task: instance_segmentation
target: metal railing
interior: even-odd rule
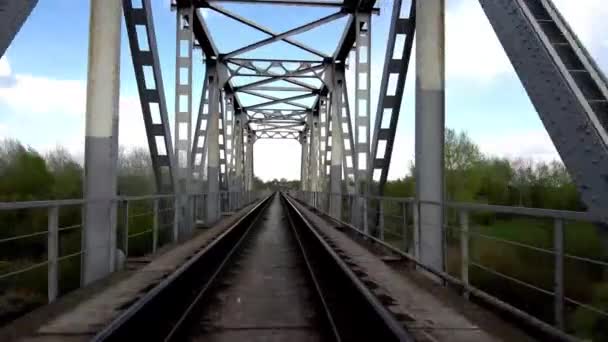
[[[35,201],[23,202],[0,202],[0,298],[12,290],[28,293],[34,292],[42,294],[46,286],[46,302],[53,302],[61,295],[82,286],[82,258],[87,252],[83,247],[84,205],[93,202],[80,199],[66,200]],[[157,252],[159,248],[169,243],[177,243],[179,219],[176,208],[177,202],[176,195],[120,196],[110,200],[117,214],[116,227],[116,252],[123,257],[116,261],[124,267],[129,257],[149,255]],[[222,192],[216,197],[222,215],[227,215],[253,202],[260,196],[255,192]],[[186,199],[191,210],[191,226],[214,223],[207,222],[205,217],[207,194],[188,194]],[[62,285],[62,275],[65,271],[70,273],[67,281]],[[6,227],[7,222],[20,222],[18,226]]]
[[[573,295],[568,295],[568,285],[579,285],[583,281],[589,282],[589,288],[596,279],[584,279],[568,277],[566,269],[574,273],[582,263],[594,269],[603,283],[608,285],[608,280],[604,279],[608,264],[605,252],[595,257],[568,252],[565,235],[568,230],[570,237],[578,235],[581,230],[608,229],[599,217],[586,212],[580,212],[466,203],[446,202],[443,206],[444,212],[443,240],[445,269],[438,270],[421,263],[419,259],[420,249],[425,248],[416,237],[420,235],[419,213],[421,203],[412,198],[342,195],[292,191],[294,197],[328,215],[331,196],[341,196],[342,201],[341,217],[335,218],[361,233],[383,244],[443,280],[462,289],[462,294],[468,299],[470,294],[517,316],[548,333],[567,339],[573,338],[566,333],[576,333],[573,327],[568,327],[566,317],[581,308],[604,320],[608,318],[607,308],[580,300]],[[537,264],[549,269],[534,269],[532,273],[547,274],[540,280],[533,281],[523,276],[496,269],[479,251],[497,249],[500,244],[513,249],[527,251],[519,266],[526,268]],[[551,304],[540,308],[522,305],[526,298],[516,303],[512,299],[501,296],[500,289],[487,288],[470,280],[472,272],[502,279],[504,286],[519,286],[547,297]],[[533,244],[515,236],[511,238],[499,235],[516,229],[545,232],[542,241]],[[502,255],[498,249],[493,257],[494,264],[509,263],[508,256]],[[506,222],[502,230],[494,229],[492,224],[484,224],[485,220]],[[552,311],[552,316],[542,315],[537,311]],[[427,205],[441,205],[437,203],[423,202]],[[519,221],[524,218],[532,221]]]

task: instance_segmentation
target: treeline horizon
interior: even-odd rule
[[[482,153],[478,145],[473,142],[466,132],[457,132],[451,129],[446,129],[445,156],[445,173],[446,199],[450,201],[475,202],[499,205],[513,205],[529,207],[569,210],[585,210],[575,185],[562,162],[556,160],[549,162],[534,160],[530,158],[504,158]],[[59,146],[44,154],[13,139],[0,140],[0,202],[78,198],[83,198],[82,186],[83,166],[76,157],[63,147]],[[119,148],[118,172],[118,194],[123,195],[142,195],[155,193],[154,177],[149,153],[145,147],[127,149],[123,147]],[[412,161],[408,173],[401,178],[387,181],[383,195],[399,197],[415,197],[415,166]],[[254,181],[254,188],[276,187],[279,183],[294,188],[300,188],[300,180],[292,180],[284,178],[265,181],[255,176]]]

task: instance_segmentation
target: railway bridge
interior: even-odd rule
[[[0,275],[5,282],[34,270],[45,269],[48,304],[1,328],[2,337],[35,341],[127,340],[298,341],[403,341],[578,340],[571,320],[578,307],[605,323],[607,308],[584,302],[569,294],[568,264],[579,262],[604,270],[607,261],[571,254],[565,242],[572,221],[603,228],[608,220],[608,81],[551,0],[478,0],[588,209],[580,212],[453,202],[445,197],[445,0],[392,0],[381,5],[374,0],[173,0],[170,9],[175,13],[174,108],[168,108],[157,37],[154,10],[151,0],[91,0],[84,168],[84,195],[82,199],[0,203],[0,212],[45,211],[48,229],[34,234],[47,238],[45,261]],[[117,170],[120,73],[120,54],[128,54],[132,61],[157,193],[136,198],[117,194]],[[254,147],[260,139],[293,139],[301,144],[301,188],[277,192],[254,188]],[[391,160],[400,149],[395,143],[398,121],[406,100],[415,101],[415,198],[383,197]],[[489,267],[472,251],[486,240],[542,253],[550,280],[538,285]],[[530,217],[549,222],[551,246],[533,246],[483,233],[476,219],[484,214]],[[37,4],[37,0],[0,1],[0,56],[4,53]],[[520,286],[543,297],[549,316],[501,297],[499,288],[481,288],[469,275],[479,271],[503,279],[504,286]],[[275,7],[295,15],[303,8],[316,10],[313,20],[281,31],[263,26],[245,15],[261,7]],[[383,10],[390,19],[383,70],[374,67],[372,30],[375,17]],[[62,290],[61,264],[70,258],[79,260],[80,288],[70,293]],[[82,233],[81,249],[65,255],[60,247],[61,235],[75,229]],[[245,27],[259,37],[248,44],[227,49],[217,40],[243,34]],[[62,211],[79,210],[80,224],[66,227],[61,224]],[[149,249],[137,256],[129,246],[138,238],[149,238]],[[408,72],[415,78],[415,100],[403,96]],[[136,232],[129,228],[138,217],[147,217],[147,228]],[[336,36],[323,41],[305,35],[315,31]],[[129,49],[121,52],[123,18]],[[30,236],[2,237],[0,243],[10,243]],[[372,93],[372,79],[380,81],[379,93]],[[226,22],[212,24],[211,15]]]

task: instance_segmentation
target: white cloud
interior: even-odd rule
[[[507,73],[512,73],[513,69],[483,10],[477,0],[461,0],[455,5],[449,8],[446,15],[446,69],[448,77],[455,77],[459,79],[470,79],[483,82],[487,82]],[[586,47],[595,52],[603,46],[608,46],[605,35],[608,30],[608,21],[604,18],[608,17],[608,7],[603,0],[554,0],[557,8]]]
[[[37,76],[16,74],[14,84],[0,89],[0,101],[11,107],[16,114],[24,115],[39,114],[80,115],[84,113],[86,94],[86,85],[84,81],[78,80],[60,80]]]
[[[514,133],[485,135],[473,140],[478,143],[482,152],[492,155],[513,159],[520,158],[529,159],[539,161],[544,161],[561,160],[549,136],[544,129],[524,131]]]
[[[9,64],[8,59],[6,56],[0,58],[0,77],[6,76],[10,76],[12,72]]]
[[[119,111],[120,115],[119,120],[119,144],[128,148],[139,147],[143,147],[147,149],[147,138],[139,98],[136,96],[124,96],[120,98]]]
[[[489,81],[505,73],[511,72],[513,69],[482,8],[477,0],[464,0],[447,12],[446,17],[446,72],[448,77],[471,79],[481,81]]]

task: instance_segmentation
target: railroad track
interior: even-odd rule
[[[149,341],[325,341],[412,341],[411,335],[359,278],[352,266],[346,263],[327,240],[317,232],[286,196],[275,194],[264,200],[215,240],[200,249],[187,263],[124,310],[113,322],[98,333],[93,340],[102,341],[144,340]]]

